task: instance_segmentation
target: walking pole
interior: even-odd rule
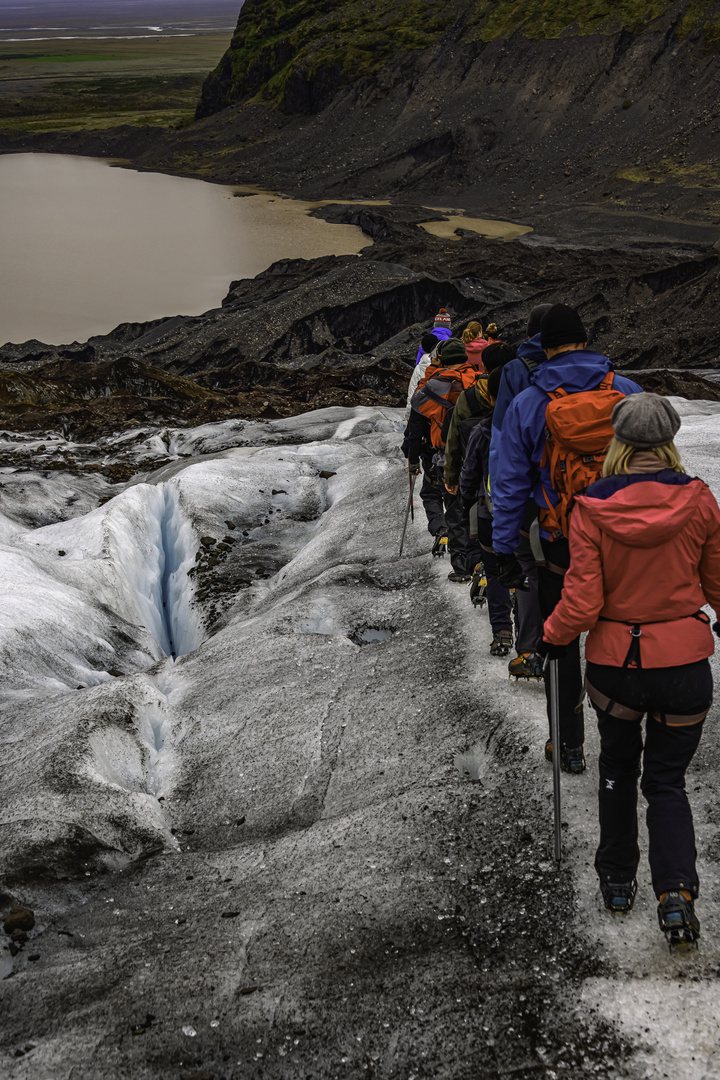
[[[554,826],[554,855],[558,868],[562,863],[561,808],[561,784],[559,718],[558,659],[548,661],[549,672],[550,702],[550,730],[553,752],[553,762]]]
[[[412,515],[412,519],[414,522],[414,515],[413,500],[414,488],[418,473],[412,473],[410,480],[410,488],[409,495],[400,544],[399,553],[400,558],[402,555],[409,517]]]

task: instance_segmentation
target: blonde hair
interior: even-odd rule
[[[471,321],[463,332],[462,337],[463,343],[468,344],[480,336],[482,336],[482,325],[475,321]]]
[[[633,456],[639,452],[639,448],[620,442],[617,438],[613,438],[610,442],[603,466],[602,474],[604,477],[614,475],[627,474],[631,472],[630,463]],[[679,453],[673,441],[661,446],[655,447],[648,451],[657,456],[662,468],[668,468],[681,473],[686,471],[681,464]]]
[[[487,325],[485,329],[485,336],[488,338],[496,338],[498,334],[498,326],[493,322]]]

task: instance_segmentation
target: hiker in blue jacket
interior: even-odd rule
[[[530,314],[527,329],[527,338],[518,346],[516,358],[504,367],[497,396],[492,425],[493,429],[490,453],[490,478],[491,490],[494,485],[493,449],[497,452],[499,437],[507,411],[513,399],[530,385],[530,375],[541,362],[547,359],[540,343],[540,324],[543,317],[552,305],[548,304],[540,304],[533,308]]]
[[[492,492],[494,514],[493,545],[497,554],[500,581],[508,587],[523,588],[525,574],[514,552],[526,514],[526,502],[531,495],[542,510],[558,502],[547,465],[539,468],[545,446],[545,413],[552,391],[562,387],[568,394],[596,389],[613,366],[606,356],[587,349],[587,333],[577,311],[559,303],[545,313],[541,321],[540,342],[546,357],[529,376],[530,386],[511,401],[503,422]],[[586,768],[583,754],[584,724],[582,709],[583,686],[578,638],[569,645],[565,654],[558,657],[561,764],[565,771],[580,773]],[[545,562],[539,569],[539,600],[543,618],[548,618],[560,599],[564,574],[569,565],[569,546],[566,537],[551,536],[541,528],[540,535]],[[613,388],[626,395],[641,392],[641,388],[629,379],[615,375]],[[554,748],[548,744],[545,755],[550,759]],[[549,716],[549,688],[546,684],[546,689]]]
[[[537,652],[537,644],[541,639],[543,622],[540,609],[538,590],[539,586],[537,560],[539,556],[537,533],[538,506],[531,497],[526,504],[526,513],[515,553],[526,575],[527,591],[516,590],[517,620],[516,657],[508,662],[509,673],[516,678],[536,679],[542,677],[544,660]],[[526,339],[519,345],[516,358],[503,369],[492,425],[489,461],[489,491],[494,491],[495,467],[504,417],[513,399],[530,385],[530,374],[546,357],[540,343],[540,322],[552,305],[540,304],[533,308],[529,316]]]

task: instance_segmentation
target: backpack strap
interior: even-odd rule
[[[482,410],[480,404],[477,399],[477,395],[475,391],[475,385],[473,385],[464,391],[465,399],[470,412],[470,417],[478,417],[482,414]]]
[[[427,397],[445,409],[451,409],[454,407],[454,403],[447,398],[435,393],[427,384],[422,388]]]

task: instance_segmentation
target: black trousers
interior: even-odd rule
[[[493,633],[497,633],[501,631],[513,632],[513,621],[510,591],[499,583],[497,568],[497,557],[492,548],[492,520],[485,518],[478,518],[478,534],[477,549],[485,569],[487,584],[487,596],[489,620]]]
[[[423,504],[427,519],[429,533],[434,536],[441,530],[445,531],[445,522],[444,499],[445,490],[443,482],[437,483],[434,472],[425,472],[420,490],[420,498]]]
[[[596,708],[601,741],[599,765],[599,801],[600,841],[594,864],[602,880],[615,883],[632,881],[639,861],[637,811],[637,784],[642,759],[641,789],[648,803],[649,858],[653,887],[657,897],[669,890],[686,889],[696,897],[698,890],[695,841],[692,814],[685,790],[685,772],[700,742],[703,721],[685,726],[671,726],[653,718],[653,712],[690,716],[706,711],[712,700],[713,684],[708,660],[666,669],[625,669],[587,663],[587,681],[605,696],[636,711],[648,712],[643,746],[642,720],[620,719]]]
[[[542,636],[543,621],[540,610],[538,594],[538,569],[532,549],[529,536],[521,532],[519,541],[515,554],[525,572],[529,587],[529,591],[517,590],[515,595],[517,603],[517,635],[516,648],[518,653],[535,653]]]
[[[584,686],[580,656],[580,641],[579,636],[568,645],[566,655],[558,660],[559,715],[560,740],[562,745],[572,748],[580,746],[584,741],[584,719],[583,710]],[[538,567],[538,598],[543,621],[547,619],[561,599],[564,576],[563,571],[569,567],[570,560],[569,545],[566,539],[550,542],[542,539],[542,547],[547,563],[557,567],[557,571],[552,570],[550,565]],[[550,678],[545,683],[548,717],[550,722]]]
[[[475,565],[469,566],[468,531],[461,500],[459,495],[451,495],[443,486],[443,498],[445,518],[448,540],[448,549],[453,570],[462,574],[471,573]]]

